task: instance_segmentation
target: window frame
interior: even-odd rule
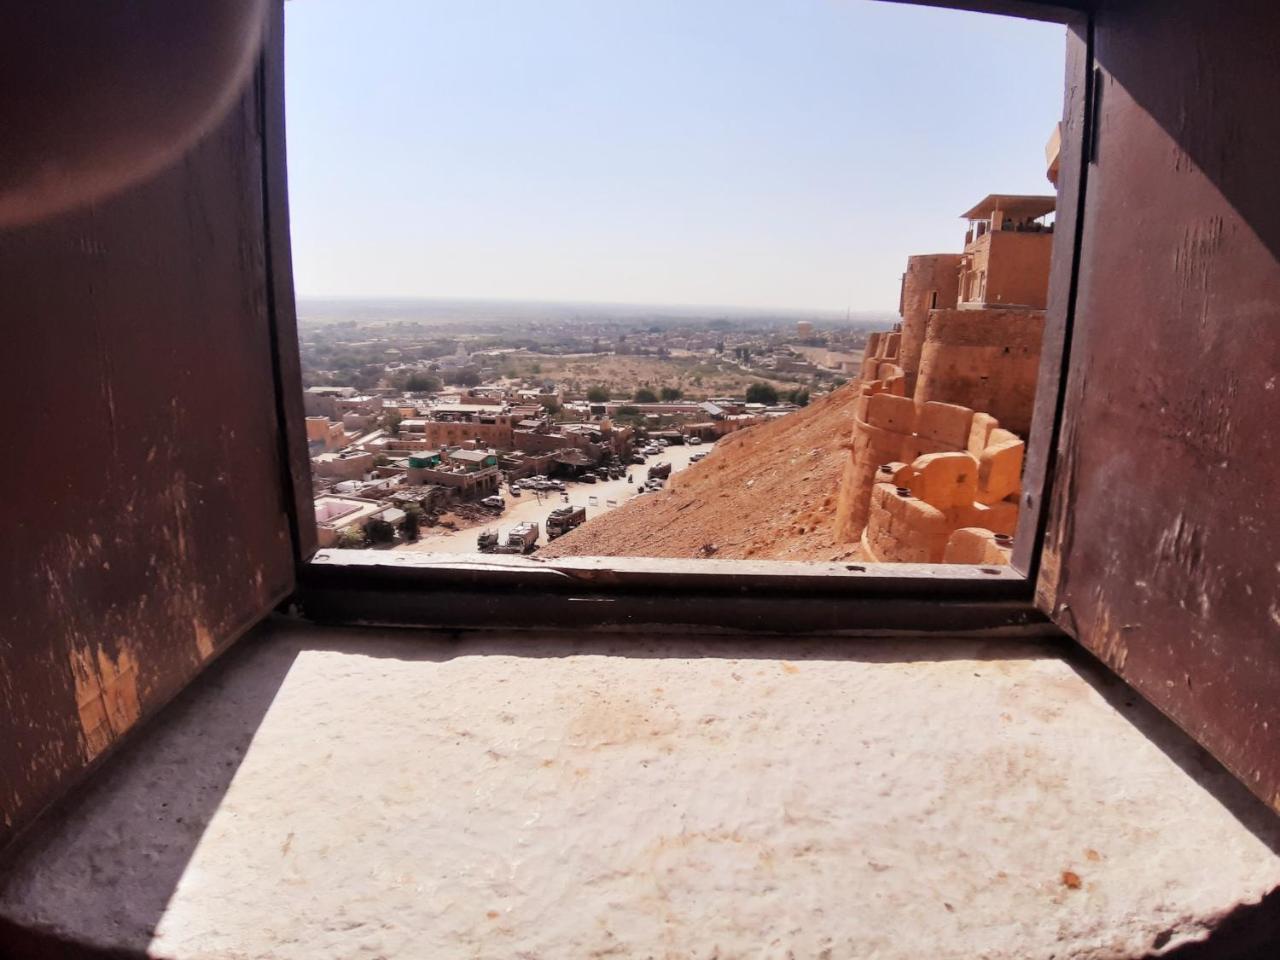
[[[1015,546],[1009,567],[608,557],[556,559],[456,556],[318,549],[302,399],[301,367],[290,244],[285,123],[283,0],[272,9],[273,22],[256,85],[265,125],[262,152],[268,293],[284,503],[295,560],[299,599],[306,614],[329,621],[429,624],[439,626],[665,623],[785,631],[816,629],[843,631],[994,629],[1044,631],[1049,621],[1035,609],[1035,588],[1049,510],[1046,502],[1059,440],[1081,238],[1081,210],[1086,186],[1093,20],[1085,2],[1042,3],[1037,0],[881,0],[1060,23],[1066,30],[1067,53],[1057,219],[1059,242],[1054,244],[1039,381],[1028,444]],[[538,617],[516,616],[491,600],[516,596],[539,611]]]

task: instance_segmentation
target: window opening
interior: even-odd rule
[[[500,21],[482,7],[464,13],[445,3],[387,4],[402,29],[352,21],[350,4],[288,4],[290,180],[304,388],[320,547],[442,554],[585,556],[1003,565],[1010,563],[1043,334],[1056,201],[1039,150],[1061,112],[1062,27],[1001,17],[869,3],[806,12],[772,33],[753,10],[724,23],[707,3],[679,11],[680,31],[644,4],[587,12],[565,5]],[[878,70],[868,37],[906,49],[930,36],[929,75],[974,69],[948,30],[1013,52],[980,68],[1030,82],[988,85],[1006,99],[988,104],[1003,133],[988,149],[997,159],[960,175],[974,125],[939,131],[938,142],[907,144],[900,130],[921,96],[915,61],[888,60],[892,91],[860,89],[859,76]],[[498,48],[515,62],[458,85],[445,73],[468,49],[477,60]],[[829,140],[874,178],[848,176],[804,139]],[[408,134],[392,90],[416,90],[414,131]],[[751,125],[762,115],[784,125],[785,149]],[[905,260],[897,315],[878,307]],[[835,115],[858,121],[865,140],[832,133]],[[330,77],[338,43],[350,50],[350,67]],[[558,52],[551,68],[532,55],[535,40]],[[762,84],[758,64],[770,52],[779,68]],[[817,171],[805,178],[787,168],[800,157]],[[922,158],[951,155],[945,174]],[[697,71],[680,59],[697,51],[706,60]],[[897,162],[866,165],[876,150]],[[364,174],[339,180],[339,164]]]

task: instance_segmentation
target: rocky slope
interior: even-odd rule
[[[849,437],[856,386],[850,383],[795,413],[727,436],[708,449],[709,457],[674,477],[665,491],[637,498],[539,550],[539,556],[715,557],[720,559],[841,560],[857,557],[856,546],[834,544],[833,533],[838,482],[848,454],[839,445]]]

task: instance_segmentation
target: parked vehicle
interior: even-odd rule
[[[665,479],[670,476],[673,467],[669,461],[662,461],[649,468],[647,475],[648,479]]]
[[[517,484],[514,484],[509,487],[509,491],[512,496],[518,497],[522,495],[521,487]]]
[[[519,553],[528,554],[534,550],[539,536],[539,525],[535,522],[523,522],[518,524],[509,531],[504,546],[497,551],[505,553]]]
[[[687,444],[694,446],[701,445],[702,441],[699,436],[689,436],[686,441]]]
[[[566,486],[563,481],[555,480],[548,481],[551,490],[552,489],[562,492],[566,491]]]
[[[690,458],[690,463],[694,463],[698,462],[702,460],[707,456],[707,452],[698,452],[700,453],[693,454]]]
[[[586,508],[579,506],[568,506],[555,509],[549,515],[546,522],[547,539],[552,540],[582,524],[586,519]]]
[[[664,488],[665,482],[662,478],[655,477],[646,481],[645,486],[646,490],[655,492]]]
[[[610,479],[618,479],[622,477],[623,473],[623,469],[621,465],[610,465],[608,469],[608,474]]]
[[[595,473],[599,480],[603,481],[607,481],[611,478],[609,470],[603,468],[597,470]]]
[[[482,506],[499,511],[502,511],[505,507],[505,500],[500,496],[495,495],[483,498],[480,502]]]
[[[642,465],[646,462],[643,453],[633,453],[630,458],[630,463]]]
[[[594,473],[586,472],[581,475],[578,479],[583,482],[593,484],[597,482],[597,478]]]
[[[503,539],[498,530],[486,530],[477,535],[477,549],[482,553],[512,554],[529,553],[535,549],[539,534],[539,525],[534,522],[522,522],[513,527]]]

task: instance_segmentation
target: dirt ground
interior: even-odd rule
[[[840,445],[850,436],[854,385],[847,385],[793,414],[728,436],[710,448],[708,458],[674,477],[667,491],[640,497],[566,535],[540,551],[541,556],[616,556],[823,561],[859,559],[856,544],[835,545],[833,535],[838,484],[847,453]]]
[[[656,390],[664,386],[678,387],[689,397],[742,395],[749,384],[766,381],[782,393],[800,386],[798,381],[784,377],[777,379],[744,370],[729,360],[712,361],[706,357],[675,354],[669,358],[601,354],[562,356],[530,354],[513,354],[506,363],[510,371],[525,376],[546,378],[577,385],[580,390],[596,384],[604,384],[616,398],[629,397],[639,385]]]

